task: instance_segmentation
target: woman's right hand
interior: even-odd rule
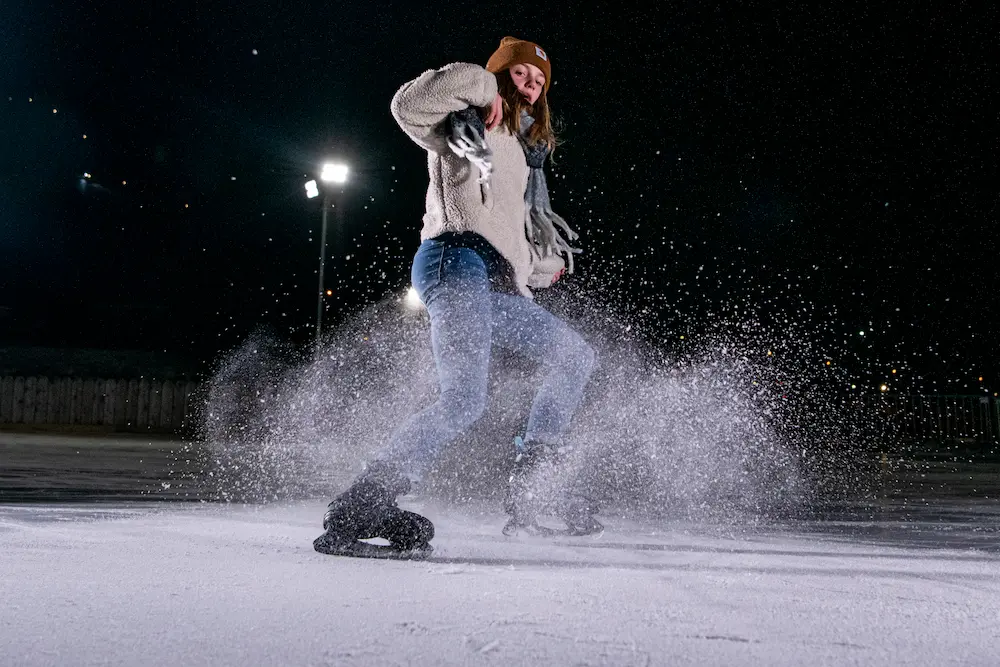
[[[502,123],[503,115],[503,100],[499,93],[495,97],[492,103],[488,109],[484,121],[487,131],[493,130]]]

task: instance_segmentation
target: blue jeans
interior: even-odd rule
[[[438,401],[407,419],[378,457],[398,462],[412,478],[421,478],[441,448],[480,418],[486,406],[489,367],[492,343],[516,351],[540,363],[543,376],[532,405],[524,439],[558,444],[579,404],[595,362],[595,352],[575,331],[528,297],[496,290],[509,288],[509,266],[480,236],[451,234],[422,242],[412,264],[412,283],[430,314],[432,346],[441,386]],[[481,251],[468,247],[470,238]]]

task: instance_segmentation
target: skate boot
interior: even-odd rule
[[[527,442],[516,436],[515,442],[518,452],[510,478],[503,508],[510,518],[503,530],[504,534],[510,536],[522,531],[534,535],[552,535],[563,534],[575,536],[590,535],[604,531],[603,527],[593,516],[598,510],[596,504],[583,497],[566,491],[564,463],[572,448]],[[538,523],[538,517],[543,514],[552,514],[563,520],[568,527],[564,530],[551,529]]]
[[[541,443],[526,443],[518,436],[515,440],[518,451],[508,482],[507,492],[504,501],[504,511],[511,517],[503,530],[503,534],[510,536],[522,530],[530,534],[548,534],[550,530],[538,524],[538,517],[544,509],[545,503],[540,490],[541,484],[537,478],[542,473],[552,468],[552,452]]]
[[[329,503],[323,522],[325,533],[314,541],[314,549],[323,554],[378,558],[412,559],[425,558],[434,551],[429,542],[435,536],[432,522],[419,514],[402,510],[396,506],[396,497],[408,493],[411,486],[410,480],[395,465],[381,461],[375,461],[357,478],[348,489]],[[382,538],[389,541],[389,545],[377,545],[361,541],[372,538]]]
[[[591,499],[581,495],[567,494],[560,502],[555,514],[567,524],[566,534],[573,536],[601,535],[605,527],[593,516],[599,512],[599,506]]]

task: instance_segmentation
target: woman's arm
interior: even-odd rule
[[[393,97],[390,107],[393,116],[405,133],[415,142],[426,150],[437,153],[445,153],[449,150],[446,135],[438,129],[449,113],[470,107],[487,107],[493,102],[498,92],[496,76],[478,65],[466,63],[454,63],[437,70],[428,70],[417,78],[403,85]]]

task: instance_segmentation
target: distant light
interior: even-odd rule
[[[189,204],[185,203],[184,208],[189,208]]]
[[[338,163],[327,163],[323,165],[320,177],[324,182],[342,183],[346,183],[348,176],[348,166]]]
[[[85,134],[83,134],[82,137],[83,139],[87,139],[87,135]]]
[[[127,184],[125,180],[123,180],[122,183],[123,186]]]
[[[54,114],[58,113],[58,110],[55,108],[53,108],[52,113]]]
[[[897,370],[896,369],[892,369],[891,372],[892,374],[896,374],[897,372]]]
[[[888,391],[888,387],[886,384],[882,384],[880,387],[880,391],[882,392],[886,392]]]
[[[329,290],[326,290],[326,295],[328,296],[332,296],[333,293],[331,289],[327,289]]]
[[[866,335],[865,334],[865,333],[862,329],[860,332],[859,330],[859,335],[862,336]]]
[[[829,360],[828,359],[825,363],[826,366],[830,366],[831,365],[831,361]]]
[[[92,178],[92,175],[88,172],[86,172],[83,174],[83,178],[88,179]]]
[[[412,286],[406,291],[405,302],[406,306],[412,309],[417,309],[423,306],[422,302],[416,289]]]
[[[981,382],[983,381],[983,377],[981,376],[979,376],[978,381]]]
[[[680,338],[680,340],[684,340],[686,336],[682,335],[678,338]]]
[[[856,384],[851,384],[851,389],[857,389]]]
[[[315,180],[311,180],[305,183],[305,187],[308,199],[314,198],[318,196],[319,192],[317,183]]]
[[[252,54],[256,56],[257,54],[258,56],[258,50],[256,49],[252,49]]]
[[[767,352],[767,356],[769,357],[773,356],[773,352],[769,350]]]

